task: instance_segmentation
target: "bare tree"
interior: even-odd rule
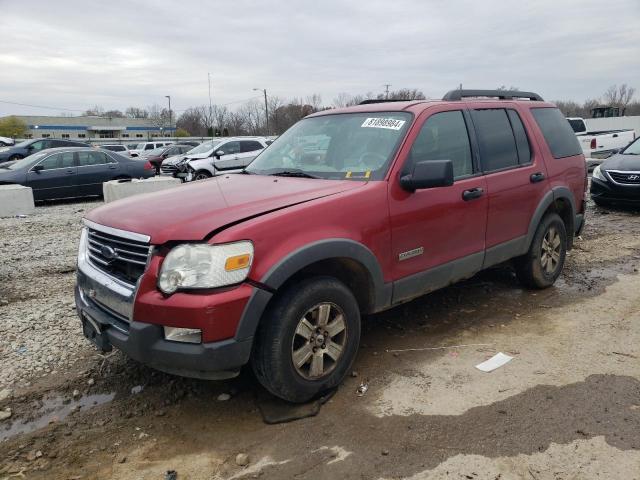
[[[201,107],[191,107],[184,111],[176,121],[176,127],[181,128],[189,132],[193,135],[199,136],[203,136],[207,134],[207,124],[202,116]]]
[[[422,100],[426,99],[426,98],[423,92],[417,89],[402,88],[404,89],[401,89],[389,92],[388,97],[386,93],[384,94],[378,94],[377,99],[380,100],[388,99],[391,100]]]
[[[604,94],[603,97],[603,101],[609,106],[614,106],[619,107],[622,109],[626,107],[631,101],[635,93],[635,88],[628,86],[626,83],[619,86],[615,85],[610,86]]]
[[[104,108],[103,107],[98,105],[94,105],[93,107],[88,109],[81,114],[84,116],[103,116],[104,112]]]
[[[158,104],[154,104],[146,108],[148,114],[148,118],[150,122],[154,127],[159,128],[163,128],[168,126],[170,116],[168,110],[159,106]]]
[[[148,118],[149,114],[145,109],[137,107],[129,107],[125,110],[125,114],[127,118]]]
[[[342,108],[350,106],[351,102],[352,102],[353,96],[350,94],[343,92],[337,95],[333,100],[333,101],[332,105],[336,108]]]
[[[112,118],[124,118],[124,114],[119,110],[108,110],[103,113],[102,116]]]

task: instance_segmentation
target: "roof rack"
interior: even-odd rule
[[[381,103],[394,102],[401,102],[412,101],[409,99],[368,99],[359,103],[359,105],[364,105]]]
[[[526,99],[533,101],[544,101],[542,97],[536,93],[511,90],[468,90],[456,89],[448,92],[444,95],[443,100],[448,101],[453,101],[471,97],[494,97],[501,100]]]

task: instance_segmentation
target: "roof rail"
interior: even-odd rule
[[[409,99],[368,99],[359,103],[358,105],[364,105],[381,103],[394,102],[401,102],[412,101]]]
[[[471,97],[495,97],[501,100],[511,100],[521,98],[533,101],[544,101],[542,97],[536,93],[511,90],[468,90],[456,89],[448,92],[444,95],[443,100],[448,101],[453,101]]]

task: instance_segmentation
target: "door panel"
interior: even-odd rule
[[[218,159],[214,157],[214,164],[216,169],[223,170],[241,168],[243,168],[243,161],[240,155],[240,141],[231,141],[220,146],[216,149],[221,150],[225,153]]]
[[[423,293],[471,275],[480,269],[484,255],[487,211],[486,183],[484,177],[474,173],[473,156],[466,123],[462,111],[443,106],[429,111],[430,117],[417,120],[415,128],[419,128],[399,174],[409,172],[414,161],[443,160],[453,160],[455,180],[453,186],[425,189],[411,193],[402,189],[397,178],[389,183],[389,202],[392,236],[393,279],[398,283],[394,287],[394,302]],[[475,198],[463,199],[463,193],[474,189],[481,189],[480,195]]]
[[[500,262],[514,255],[522,253],[526,246],[524,237],[528,231],[530,221],[537,206],[548,189],[546,177],[546,169],[535,143],[527,137],[520,115],[515,108],[474,110],[471,114],[478,138],[482,166],[485,171],[488,197],[488,213],[486,243],[488,252],[485,267]],[[502,246],[508,250],[500,253]]]
[[[76,186],[81,195],[102,195],[103,191],[102,182],[111,181],[121,173],[121,169],[120,165],[109,157],[104,152],[94,151],[82,151],[77,153],[78,161],[78,172]]]
[[[26,180],[26,185],[33,189],[34,200],[41,200],[70,197],[75,196],[74,184],[77,171],[74,160],[74,154],[70,152],[51,155],[39,162],[38,165],[42,165],[45,169],[37,172],[32,169],[27,173]]]

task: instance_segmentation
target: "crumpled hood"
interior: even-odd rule
[[[215,177],[209,180],[184,184],[168,190],[131,197],[99,207],[88,213],[87,219],[99,224],[128,231],[149,235],[152,243],[158,245],[170,241],[195,241],[204,239],[208,234],[229,224],[289,206],[360,187],[366,183],[343,180],[329,180],[279,177],[256,175],[233,174]]]
[[[601,169],[608,170],[635,171],[640,171],[640,155],[629,155],[617,154],[610,157],[603,161],[601,165]]]

